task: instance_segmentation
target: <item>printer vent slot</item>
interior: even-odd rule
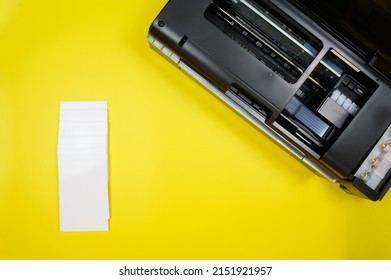
[[[178,44],[179,47],[182,48],[188,39],[188,36],[184,36],[180,41]]]
[[[249,106],[256,112],[261,115],[266,119],[270,117],[271,114],[269,110],[265,109],[263,105],[248,94],[247,94],[242,90],[238,90],[237,86],[233,86],[229,88],[229,91],[242,101],[245,104]]]
[[[208,8],[205,13],[205,17],[214,25],[261,62],[284,79],[289,83],[295,83],[311,63],[322,48],[323,46],[322,42],[311,34],[276,7],[265,1],[237,0],[215,0]]]

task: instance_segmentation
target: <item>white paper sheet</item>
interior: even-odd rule
[[[61,102],[60,107],[60,122],[58,140],[58,160],[59,182],[60,229],[60,231],[108,231],[108,221],[110,217],[109,209],[108,188],[108,158],[107,151],[108,139],[107,130],[108,126],[107,121],[107,102]]]

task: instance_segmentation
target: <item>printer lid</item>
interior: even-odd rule
[[[391,80],[391,42],[388,35],[391,29],[391,1],[387,0],[293,0],[289,0],[293,5],[297,7],[314,21],[340,40],[348,47],[389,80]]]

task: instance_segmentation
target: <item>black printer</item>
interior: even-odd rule
[[[373,200],[380,200],[391,186],[391,44],[387,34],[391,29],[391,2],[383,0],[358,0],[354,1],[324,0],[200,0],[196,1],[170,0],[151,25],[148,37],[151,46],[183,71],[190,75],[207,89],[317,173],[330,180],[338,183],[345,192]]]

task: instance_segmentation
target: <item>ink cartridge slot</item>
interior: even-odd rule
[[[289,120],[293,123],[297,123],[297,128],[303,126],[310,131],[312,137],[315,137],[315,142],[308,138],[312,150],[322,156],[341,134],[348,125],[365,105],[379,85],[372,80],[334,50],[332,48],[321,60],[284,109],[281,115],[284,118]]]

